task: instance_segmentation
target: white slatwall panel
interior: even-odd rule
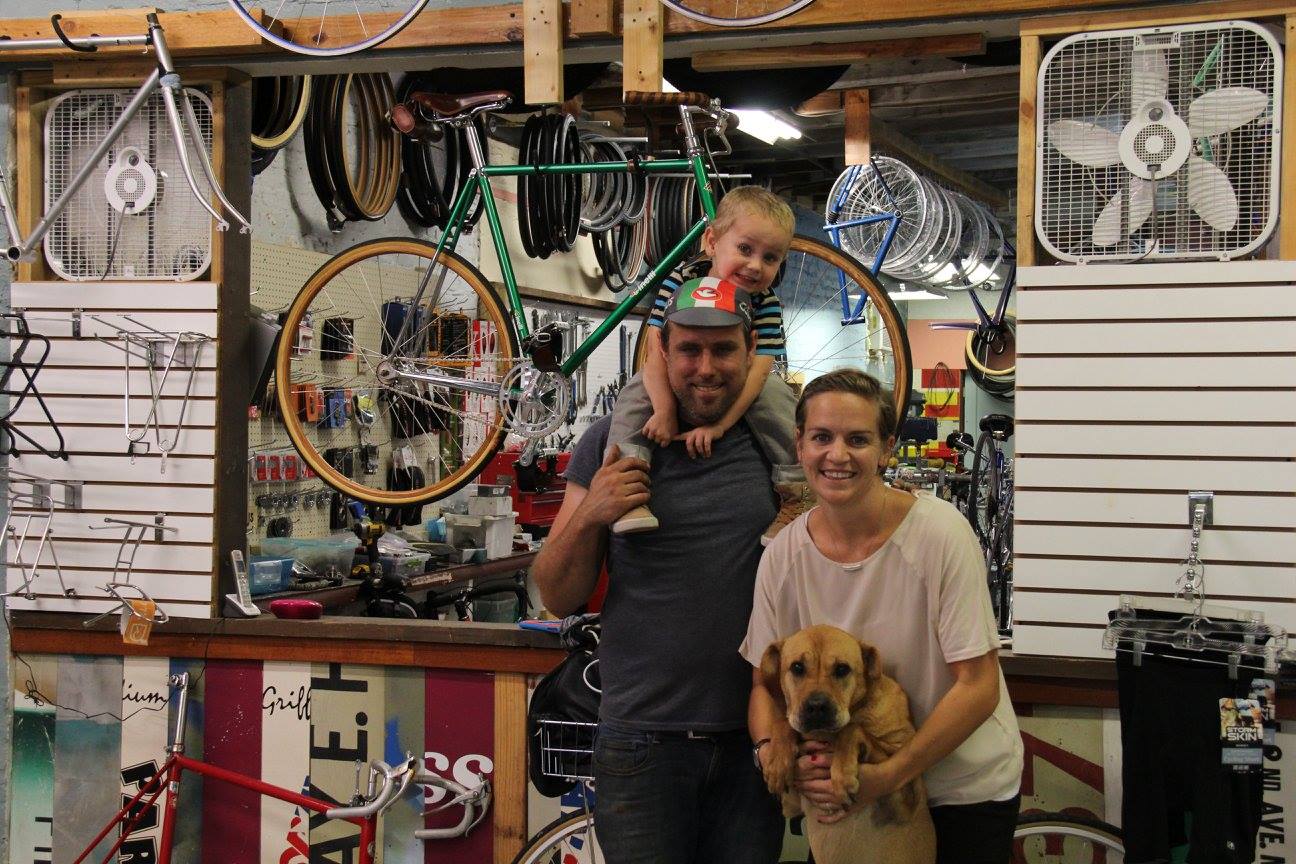
[[[1102,657],[1101,630],[1120,593],[1172,594],[1187,550],[1188,490],[1214,490],[1214,523],[1201,540],[1208,596],[1220,604],[1262,611],[1269,622],[1296,630],[1296,286],[1296,264],[1289,262],[1216,263],[1032,267],[1019,270],[1014,597],[1015,653]]]
[[[132,330],[189,331],[216,337],[217,286],[209,282],[160,287],[152,283],[112,283],[89,285],[54,282],[13,284],[12,307],[28,312],[30,330],[51,337],[51,354],[36,383],[63,434],[70,457],[66,462],[28,453],[9,461],[12,470],[50,479],[84,481],[82,511],[66,511],[57,486],[54,495],[58,509],[51,522],[53,541],[66,585],[78,594],[72,599],[59,596],[48,552],[41,559],[34,600],[11,599],[14,608],[99,612],[110,606],[101,588],[112,576],[124,527],[96,531],[106,517],[151,522],[154,513],[167,513],[166,524],[179,530],[157,543],[150,531],[135,556],[133,582],[158,601],[170,615],[209,617],[212,586],[217,342],[204,346],[176,447],[165,461],[156,453],[127,456],[124,427],[126,376],[123,352],[92,337],[101,335],[115,342],[116,331],[92,314]],[[160,408],[163,438],[172,438],[190,373],[177,367],[166,381]],[[131,361],[129,410],[132,424],[140,427],[151,409],[148,375],[139,359]],[[29,398],[15,415],[15,423],[38,440],[54,444],[48,423],[34,401]],[[11,544],[7,548],[6,588],[13,589],[21,580]],[[73,310],[82,310],[80,338],[73,338]],[[27,513],[20,510],[14,520],[21,525]],[[33,519],[36,530],[44,520]]]

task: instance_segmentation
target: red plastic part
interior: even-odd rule
[[[281,619],[313,620],[321,618],[323,614],[323,604],[313,600],[297,598],[282,598],[271,601],[269,608],[271,613]]]

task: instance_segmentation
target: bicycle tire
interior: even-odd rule
[[[796,13],[811,4],[814,0],[794,0],[790,3],[785,0],[776,0],[782,4],[768,11],[752,15],[742,15],[738,13],[738,5],[745,5],[749,10],[753,4],[748,0],[735,0],[735,11],[732,17],[721,16],[689,8],[682,0],[661,0],[664,6],[692,20],[720,27],[747,27],[756,26],[778,20]],[[706,4],[711,7],[717,4]]]
[[[1106,864],[1122,864],[1124,856],[1123,836],[1120,829],[1101,820],[1081,814],[1042,812],[1021,814],[1014,832],[1012,862],[1016,864],[1034,864],[1038,861],[1097,861],[1106,859]],[[1045,838],[1045,845],[1050,837],[1063,841],[1068,838],[1076,842],[1067,845],[1085,844],[1094,853],[1100,850],[1120,857],[1091,855],[1059,858],[1057,845],[1047,851],[1054,857],[1042,858],[1033,855],[1035,843],[1031,838]],[[1073,851],[1082,851],[1086,846],[1080,845]]]
[[[565,850],[576,848],[578,842],[581,849],[588,847],[588,829],[593,824],[594,816],[580,809],[560,816],[539,830],[513,860],[512,864],[580,864],[586,862],[601,861],[602,856],[588,855],[582,859],[578,853],[570,858],[563,854]]]
[[[992,506],[990,492],[994,484],[993,467],[994,439],[990,432],[983,431],[979,434],[973,452],[968,495],[968,518],[981,544],[984,552],[990,541],[991,517],[987,506]],[[981,487],[982,482],[987,482],[986,492],[982,494]],[[981,501],[983,494],[987,500]]]
[[[789,360],[778,368],[788,382],[799,387],[823,373],[841,366],[854,366],[874,374],[892,394],[900,418],[907,407],[912,382],[911,357],[904,322],[884,289],[858,260],[825,242],[797,234],[791,244],[785,269],[774,289],[782,302]],[[881,322],[875,330],[865,325],[841,325],[838,270],[846,276],[848,296],[863,292]],[[648,319],[646,315],[635,348],[634,369],[638,371],[646,355]],[[870,349],[870,339],[879,347]]]
[[[311,103],[312,76],[304,74],[292,89],[295,100],[291,104],[290,111],[287,105],[281,106],[273,123],[259,135],[255,129],[250,137],[252,145],[263,150],[274,151],[286,146],[301,128]],[[278,83],[294,80],[291,78],[279,78]]]
[[[519,356],[511,320],[492,287],[476,268],[455,253],[443,250],[437,259],[434,244],[406,238],[385,238],[354,245],[323,264],[305,283],[286,312],[275,359],[276,400],[281,418],[294,448],[327,485],[353,498],[375,505],[411,506],[446,496],[474,479],[504,442],[505,422],[498,400],[478,396],[476,402],[463,392],[397,379],[385,382],[379,375],[379,364],[393,354],[384,343],[386,302],[399,297],[408,299],[417,288],[416,267],[434,269],[435,308],[425,296],[424,304],[434,312],[419,311],[420,321],[408,357],[438,351],[426,365],[456,377],[472,376],[496,384],[515,366]],[[340,427],[326,428],[299,414],[300,402],[321,390],[320,381],[333,393],[351,391],[350,411],[356,416],[361,393],[371,395],[369,437],[378,448],[373,461],[388,466],[398,440],[413,448],[423,478],[411,480],[411,489],[379,488],[387,470],[366,474],[351,467],[360,480],[345,473],[348,459],[338,457],[338,450],[355,450],[357,416]],[[295,336],[302,327],[313,332],[332,316],[351,316],[354,325],[352,354],[335,358],[299,348]],[[485,320],[494,328],[493,351],[473,352],[472,320]]]
[[[230,6],[242,21],[265,40],[279,47],[292,52],[317,57],[336,57],[365,50],[381,44],[401,32],[426,5],[429,0],[412,0],[408,10],[383,29],[357,41],[345,41],[340,44],[328,47],[299,43],[273,31],[276,21],[291,22],[294,30],[306,33],[322,28],[323,18],[319,18],[319,28],[309,22],[303,23],[300,15],[283,14],[283,4],[277,9],[283,16],[279,18],[268,17],[265,26],[249,13],[250,8],[260,9],[264,4],[251,2],[245,4],[244,0],[228,0]],[[377,28],[365,26],[363,17],[360,17],[359,33],[366,34]]]

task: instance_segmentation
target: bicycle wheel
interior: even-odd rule
[[[721,27],[749,27],[771,22],[791,15],[810,5],[814,0],[661,0],[664,6],[693,20]]]
[[[859,261],[829,244],[798,234],[793,238],[781,277],[774,286],[782,305],[788,356],[775,367],[798,391],[809,381],[833,369],[850,366],[864,370],[878,379],[886,392],[891,392],[900,418],[907,407],[912,378],[909,345],[902,319],[881,285]],[[868,299],[864,321],[843,326],[841,310],[841,278],[852,307],[862,293]],[[636,346],[634,369],[640,369],[648,348],[646,316]]]
[[[347,7],[335,3],[335,14],[328,16],[330,0],[281,0],[273,5],[273,15],[268,11],[263,25],[250,12],[254,9],[271,8],[262,3],[245,0],[228,0],[230,6],[241,19],[264,39],[282,48],[296,53],[318,57],[341,56],[374,47],[398,34],[423,8],[429,0],[397,0],[394,9],[384,2],[375,7],[366,4],[363,12],[357,3]],[[282,25],[282,33],[276,33],[277,25]]]
[[[982,432],[978,438],[973,454],[968,496],[968,517],[981,543],[983,550],[988,549],[993,525],[996,484],[994,456],[998,449],[990,432]]]
[[[504,307],[481,273],[456,254],[443,250],[435,260],[435,245],[411,239],[387,238],[359,244],[330,259],[306,282],[287,311],[276,352],[275,381],[280,417],[296,450],[323,481],[344,494],[368,503],[405,506],[446,496],[476,477],[505,439],[505,421],[497,395],[508,373],[518,371],[516,339]],[[409,302],[426,279],[422,303],[412,311]]]
[[[512,864],[592,864],[603,860],[593,828],[593,815],[579,810],[561,816],[537,832],[513,860]]]
[[[992,395],[1008,400],[1013,398],[1015,386],[1016,332],[1014,318],[1006,315],[1000,325],[988,338],[975,331],[969,331],[965,345],[965,354],[968,365],[968,373],[979,387]]]
[[[1065,813],[1028,813],[1020,815],[1014,835],[1012,864],[1111,864],[1123,864],[1124,858],[1123,838],[1120,829],[1105,822],[1086,815]]]

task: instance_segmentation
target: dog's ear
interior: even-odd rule
[[[880,654],[876,648],[861,641],[860,646],[863,660],[866,680],[875,681],[882,675],[882,663],[880,658]]]
[[[770,644],[766,649],[762,657],[760,670],[765,688],[771,695],[778,706],[783,711],[786,707],[786,700],[782,690],[781,681],[781,656],[782,640]]]

